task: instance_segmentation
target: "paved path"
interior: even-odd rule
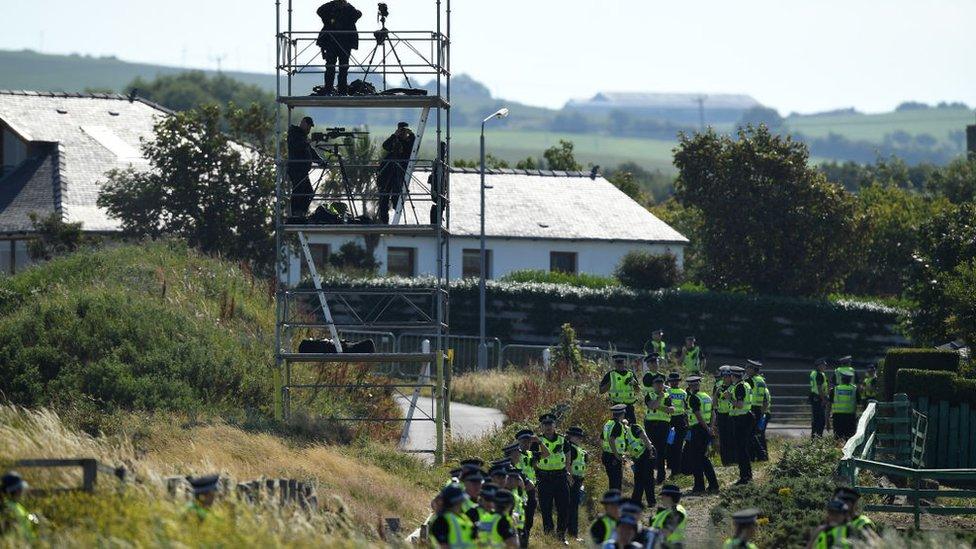
[[[794,424],[784,424],[770,423],[767,427],[767,437],[774,436],[778,436],[786,438],[806,438],[810,436],[810,427],[801,427]]]
[[[451,403],[452,434],[453,438],[471,438],[480,436],[496,428],[501,428],[505,418],[504,414],[498,409],[480,407],[459,403]],[[418,398],[418,408],[414,414],[414,419],[423,419],[423,421],[413,421],[409,433],[409,438],[405,447],[406,450],[433,450],[436,445],[436,427],[434,422],[426,420],[428,415],[433,417],[433,402],[431,398],[422,397]],[[405,415],[410,405],[410,399],[402,396],[397,398],[397,402]],[[434,455],[427,453],[418,455],[428,461],[432,461]]]

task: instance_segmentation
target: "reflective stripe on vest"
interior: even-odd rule
[[[818,391],[816,381],[818,374],[822,374],[817,370],[812,370],[810,376],[809,380],[810,386],[810,393],[816,395],[818,394]],[[826,375],[824,375],[824,379],[821,385],[822,393],[826,396],[828,388],[827,386]]]
[[[563,449],[565,442],[563,435],[557,435],[555,440],[551,441],[545,437],[540,437],[540,441],[549,451],[550,456],[539,459],[536,465],[537,470],[550,471],[554,471],[566,468],[567,457]]]
[[[697,372],[699,368],[699,362],[700,348],[696,346],[684,352],[683,365],[686,372]]]
[[[853,547],[847,538],[848,530],[846,524],[827,529],[819,533],[814,544],[814,549],[825,549],[848,548]]]
[[[646,447],[641,437],[637,436],[633,434],[633,427],[624,428],[625,430],[627,441],[627,454],[632,458],[637,458],[641,456],[646,449]]]
[[[533,455],[531,451],[524,451],[516,467],[525,475],[527,479],[534,483],[536,480],[536,473],[534,468],[531,464],[532,455]]]
[[[465,515],[448,512],[443,515],[447,520],[449,528],[448,539],[448,544],[451,549],[466,549],[475,547],[474,526],[470,519]]]
[[[672,512],[678,513],[680,517],[680,521],[672,533],[665,538],[666,543],[683,543],[685,535],[685,531],[687,514],[683,506],[679,504],[674,510],[662,510],[655,515],[651,524],[652,528],[663,529],[668,518]]]
[[[751,387],[746,381],[741,381],[731,387],[733,406],[729,414],[731,416],[740,416],[745,415],[751,411]],[[738,385],[744,386],[745,390],[745,397],[741,408],[735,405],[735,390]]]
[[[672,417],[683,415],[686,413],[686,405],[687,393],[684,389],[678,388],[673,388],[669,387],[667,390],[668,394],[671,399],[671,404],[674,410],[670,415]]]
[[[622,374],[615,370],[610,371],[610,384],[609,395],[611,403],[634,404],[637,399],[635,387],[633,386],[634,374],[630,370]]]
[[[660,403],[656,411],[648,407],[644,417],[646,421],[670,421],[670,414],[666,411],[663,398],[661,398]],[[645,390],[647,395],[652,401],[656,401],[661,397],[652,387]]]
[[[576,451],[576,456],[571,465],[571,471],[574,476],[581,477],[585,476],[586,468],[586,458],[587,452],[581,447],[574,444],[573,446]]]
[[[722,414],[728,414],[731,410],[732,404],[730,391],[725,386],[723,381],[717,381],[715,386],[717,394],[716,412]]]
[[[832,409],[832,413],[845,414],[854,414],[856,410],[856,386],[849,384],[844,385],[839,385],[834,388],[834,395]]]
[[[613,453],[613,450],[610,446],[611,433],[615,424],[620,424],[615,420],[608,420],[604,425],[602,436],[602,447],[605,452]],[[625,435],[623,432],[615,441],[617,452],[623,454],[626,450],[626,440]],[[623,431],[623,427],[621,424],[621,428]]]
[[[753,406],[762,406],[766,398],[767,388],[765,380],[760,374],[751,378],[752,391],[751,394]]]
[[[697,394],[701,405],[700,412],[703,419],[706,424],[710,424],[712,417],[712,399],[710,395],[703,391],[699,391]],[[689,406],[688,417],[689,426],[695,426],[698,422],[697,417]]]
[[[483,520],[478,522],[478,539],[477,537],[478,546],[483,548],[498,549],[505,547],[505,541],[501,536],[499,532],[499,527],[502,515],[497,513],[490,513]]]

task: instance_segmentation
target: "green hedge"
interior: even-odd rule
[[[960,355],[957,351],[923,348],[889,349],[881,366],[881,374],[884,393],[889,401],[894,393],[899,391],[891,390],[898,386],[896,381],[899,370],[908,368],[923,371],[951,372],[954,374],[959,371],[960,363]]]
[[[932,401],[940,401],[944,400],[954,404],[959,403],[967,403],[976,405],[976,380],[965,378],[949,371],[939,371],[907,368],[903,368],[897,371],[895,388],[897,392],[902,392],[907,394],[911,400],[916,401],[920,397],[927,397]]]
[[[507,342],[555,342],[563,323],[571,323],[582,339],[601,346],[612,345],[621,350],[640,350],[655,328],[665,329],[668,345],[679,346],[685,335],[695,334],[706,350],[718,349],[742,355],[759,356],[776,353],[787,353],[807,358],[853,354],[860,358],[882,357],[888,348],[908,343],[898,330],[904,311],[874,304],[712,292],[692,292],[679,290],[640,291],[619,287],[597,289],[579,288],[556,284],[518,283],[490,281],[488,287],[488,334]],[[450,330],[456,334],[476,334],[478,330],[478,289],[476,279],[465,279],[451,285]],[[430,286],[431,280],[395,278],[360,280],[339,277],[328,280],[326,285],[350,287]]]

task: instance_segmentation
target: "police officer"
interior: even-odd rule
[[[867,368],[866,375],[859,385],[859,395],[862,400],[862,403],[866,406],[870,402],[877,402],[878,398],[878,381],[876,365],[871,363]]]
[[[587,452],[583,447],[583,442],[586,434],[580,426],[572,426],[567,431],[567,439],[570,444],[569,458],[571,465],[571,471],[570,498],[568,512],[568,533],[578,541],[583,541],[579,536],[579,507],[582,503],[584,487],[584,482],[587,466],[588,457]]]
[[[538,459],[535,466],[538,480],[537,488],[544,533],[551,534],[553,530],[552,510],[555,506],[556,516],[555,532],[560,541],[565,541],[569,508],[569,479],[571,468],[569,457],[571,445],[563,436],[555,432],[555,415],[545,413],[539,420],[542,427],[542,436],[538,438],[541,446],[546,448],[548,454]]]
[[[851,376],[852,381],[856,383],[856,372],[852,364],[852,356],[848,355],[838,359],[838,365],[834,372],[835,378],[835,384],[841,384],[843,376]]]
[[[608,479],[609,489],[621,490],[622,484],[622,463],[626,448],[626,439],[624,430],[626,425],[624,416],[626,412],[626,406],[622,404],[617,404],[610,407],[612,418],[606,421],[602,429],[601,436],[602,453],[601,457]]]
[[[29,487],[27,482],[16,472],[10,470],[0,478],[0,490],[3,506],[0,510],[0,536],[12,532],[17,532],[21,540],[29,544],[37,541],[37,526],[39,522],[38,518],[23,505],[22,501]]]
[[[482,494],[488,496],[484,499],[488,511],[483,513],[478,525],[478,540],[479,546],[493,549],[498,548],[514,549],[519,547],[518,532],[511,514],[515,500],[514,494],[508,490],[486,485],[483,489]]]
[[[453,485],[443,488],[438,498],[441,504],[441,508],[430,525],[429,534],[433,545],[442,549],[457,549],[474,547],[477,539],[477,530],[475,525],[463,511],[462,507],[467,498],[464,490]]]
[[[314,191],[310,181],[310,173],[313,161],[321,159],[308,142],[308,137],[315,124],[311,117],[305,116],[298,125],[292,125],[288,128],[287,137],[287,146],[288,158],[286,170],[291,186],[289,223],[306,223],[309,207],[313,199]]]
[[[649,366],[652,372],[661,373],[665,373],[668,368],[668,355],[666,342],[663,339],[664,331],[660,329],[652,331],[652,339],[645,344],[643,350],[645,356],[645,360]]]
[[[687,445],[687,452],[690,462],[689,466],[694,477],[694,485],[691,493],[697,496],[706,492],[705,480],[708,480],[708,492],[717,493],[719,489],[718,481],[712,464],[707,454],[708,444],[714,436],[712,421],[713,402],[711,396],[700,388],[701,376],[692,376],[687,379],[688,389],[688,421],[690,428],[691,437]]]
[[[639,521],[630,515],[622,515],[619,521],[617,521],[616,528],[613,537],[601,545],[601,549],[638,549],[645,546],[635,541],[637,535],[639,530]]]
[[[606,373],[601,380],[599,390],[601,394],[609,391],[609,399],[611,404],[622,404],[626,406],[625,417],[632,424],[636,423],[636,418],[634,406],[641,391],[634,371],[629,368],[625,357],[617,356],[614,360],[614,369]]]
[[[660,547],[665,548],[679,547],[684,545],[687,513],[684,507],[680,504],[681,492],[679,486],[668,484],[662,487],[661,496],[662,506],[652,519],[651,527],[657,530],[660,541]]]
[[[860,492],[852,487],[841,486],[837,488],[834,493],[833,497],[842,501],[847,504],[849,508],[848,515],[848,534],[852,537],[858,537],[864,540],[871,535],[867,532],[877,533],[877,527],[873,521],[866,515],[858,513],[858,504],[860,497]]]
[[[695,336],[687,336],[683,347],[680,352],[682,367],[686,375],[697,374],[701,372],[701,348],[697,345]]]
[[[628,425],[624,432],[627,438],[627,455],[631,459],[634,478],[634,485],[631,500],[640,503],[645,496],[649,506],[656,505],[654,475],[654,459],[656,452],[654,445],[640,425]]]
[[[673,372],[668,375],[668,395],[671,407],[670,429],[674,432],[673,439],[669,432],[668,438],[670,442],[667,447],[668,468],[672,477],[684,473],[682,466],[682,455],[687,429],[687,393],[680,385],[681,377],[679,373]]]
[[[347,83],[347,76],[349,68],[349,61],[352,50],[358,49],[359,42],[356,24],[363,14],[345,0],[332,0],[319,7],[316,14],[321,18],[323,25],[316,42],[321,49],[322,55],[326,62],[323,95],[331,95],[337,92],[340,96],[348,94]],[[339,66],[338,75],[338,91],[334,83],[336,75],[336,67],[337,61]]]
[[[827,514],[825,522],[813,531],[811,538],[807,546],[808,549],[832,549],[836,547],[849,547],[847,521],[849,506],[840,499],[831,499],[826,506]]]
[[[199,477],[188,477],[187,480],[192,487],[193,500],[188,505],[185,511],[186,516],[194,517],[201,522],[208,517],[214,504],[219,487],[220,478],[217,474]]]
[[[389,208],[397,209],[401,199],[401,195],[406,178],[406,172],[412,155],[416,137],[407,122],[399,122],[396,131],[382,143],[382,148],[385,152],[384,158],[380,161],[377,178],[377,188],[379,192],[379,199],[377,209],[377,219],[380,224],[389,224]]]
[[[830,390],[830,409],[835,437],[839,440],[845,441],[856,433],[856,422],[857,388],[854,384],[852,376],[842,375],[840,384]]]
[[[824,371],[827,365],[827,360],[824,358],[818,358],[814,363],[814,369],[810,372],[809,379],[809,400],[811,407],[812,424],[811,429],[811,437],[822,437],[826,424],[826,417],[825,410],[827,405],[828,395],[828,386],[827,377]]]
[[[539,439],[531,429],[522,429],[515,434],[520,455],[515,455],[511,449],[505,453],[511,459],[511,463],[523,473],[526,490],[524,506],[522,517],[522,529],[519,540],[523,546],[527,546],[531,530],[534,524],[534,519],[538,506],[538,491],[536,485],[537,479],[534,465],[538,459],[544,455],[548,455],[548,451],[539,444]]]
[[[656,451],[654,460],[657,484],[662,484],[665,480],[665,458],[668,434],[670,429],[672,408],[670,396],[665,388],[663,375],[659,373],[646,373],[643,378],[644,401],[646,406],[646,411],[644,419],[644,428]]]
[[[732,422],[729,414],[732,408],[731,389],[734,384],[730,365],[723,365],[718,369],[717,378],[713,390],[713,400],[716,404],[714,422],[718,437],[718,452],[723,466],[732,465],[735,461]]]
[[[759,510],[753,508],[738,511],[732,514],[732,517],[735,528],[735,532],[733,536],[725,540],[723,549],[758,549],[756,545],[750,541],[755,535]]]
[[[771,404],[771,396],[765,380],[761,373],[762,363],[757,360],[749,359],[747,363],[746,370],[747,376],[746,381],[750,384],[752,392],[752,405],[751,409],[755,424],[754,433],[750,454],[753,461],[768,461],[768,454],[766,436],[766,428],[769,418],[769,411]]]
[[[596,518],[591,525],[589,530],[591,539],[595,545],[599,546],[612,538],[616,528],[616,524],[620,517],[620,506],[622,499],[620,491],[615,489],[611,489],[603,494],[601,502],[604,508],[604,513]]]
[[[740,485],[749,483],[752,479],[752,471],[749,450],[752,438],[753,420],[751,410],[751,386],[743,380],[744,374],[744,368],[734,366],[731,370],[733,379],[735,383],[731,389],[732,408],[730,412],[730,418],[732,423],[735,452],[735,456],[739,471],[739,478],[735,484]]]
[[[470,467],[463,470],[460,477],[461,482],[467,498],[462,505],[462,512],[466,514],[471,521],[476,524],[480,521],[483,511],[478,504],[483,484],[485,478],[483,472],[479,469]]]

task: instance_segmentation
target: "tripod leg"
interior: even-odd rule
[[[397,52],[393,43],[391,41],[390,48],[397,62],[399,68],[405,79],[408,89],[413,87],[409,77],[406,72],[401,60]]]
[[[338,164],[339,164],[340,175],[344,188],[345,193],[354,217],[358,217],[355,201],[352,194],[351,187],[346,170],[344,161],[341,155],[337,155]]]

